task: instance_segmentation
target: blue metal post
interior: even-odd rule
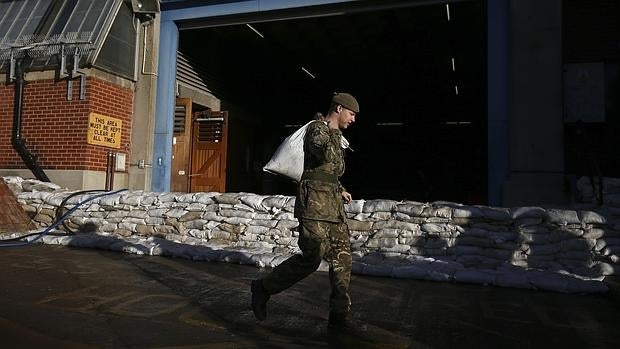
[[[487,1],[487,53],[488,59],[487,74],[488,142],[488,204],[492,206],[501,206],[503,202],[503,186],[506,179],[508,179],[510,166],[509,101],[510,68],[509,53],[510,31],[509,6],[509,0]]]
[[[178,45],[178,29],[176,24],[172,21],[162,21],[160,29],[160,44],[158,69],[157,92],[154,134],[153,157],[153,165],[151,191],[162,192],[170,190],[172,151],[172,146],[175,98],[176,70],[176,60]]]

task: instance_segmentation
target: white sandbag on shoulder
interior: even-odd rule
[[[263,171],[284,176],[299,182],[303,173],[304,159],[303,147],[306,130],[309,124],[317,120],[312,120],[301,127],[284,139],[284,140],[276,150],[267,164],[263,167]],[[341,136],[341,148],[350,148],[348,140]]]
[[[288,136],[284,140],[276,150],[267,164],[263,167],[263,171],[280,175],[290,178],[298,182],[301,178],[303,171],[304,156],[303,151],[303,147],[304,139],[307,127],[314,120],[307,123]]]

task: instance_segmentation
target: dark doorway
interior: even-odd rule
[[[426,201],[446,200],[471,204],[486,204],[487,164],[486,66],[486,1],[464,1],[455,3],[396,8],[321,17],[238,24],[180,31],[180,50],[204,68],[207,85],[222,102],[222,109],[230,112],[227,190],[274,194],[294,195],[295,186],[290,182],[261,170],[281,141],[297,127],[310,120],[315,112],[326,112],[332,92],[349,92],[359,99],[361,110],[356,123],[344,133],[355,152],[347,152],[347,171],[342,179],[343,185],[358,199],[383,199]]]

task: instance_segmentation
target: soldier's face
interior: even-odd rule
[[[339,128],[344,129],[348,128],[350,124],[351,124],[356,121],[355,120],[356,113],[352,111],[341,106],[340,107],[338,120],[339,126]]]

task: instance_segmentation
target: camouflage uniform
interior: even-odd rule
[[[341,147],[341,130],[331,129],[322,121],[316,121],[307,126],[304,144],[304,173],[298,187],[295,206],[295,215],[300,221],[299,247],[302,253],[291,257],[279,265],[262,281],[265,291],[270,294],[281,292],[315,271],[323,258],[329,263],[329,277],[331,285],[330,308],[331,313],[347,314],[351,304],[348,292],[351,270],[351,259],[349,233],[341,193],[345,190],[337,179],[345,172],[344,151]]]

